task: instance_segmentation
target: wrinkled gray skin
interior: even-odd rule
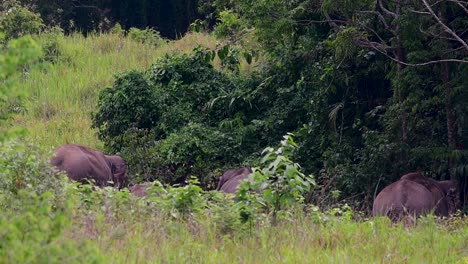
[[[119,156],[108,156],[99,151],[84,146],[73,144],[67,144],[61,146],[55,150],[55,153],[51,160],[51,164],[67,174],[70,179],[85,183],[89,180],[94,180],[96,184],[101,187],[112,185],[109,181],[113,181],[114,185],[120,189],[125,187],[128,181],[127,176],[127,166],[124,160]]]
[[[237,188],[241,180],[248,178],[248,177],[252,172],[251,168],[243,167],[244,168],[237,169],[233,169],[225,171],[221,177],[217,187],[216,190],[221,191],[228,193],[232,193],[236,194]]]
[[[129,188],[129,191],[134,195],[138,197],[145,197],[147,194],[147,190],[148,186],[144,184],[136,184]]]
[[[395,222],[400,220],[406,215],[410,215],[419,216],[433,212],[436,216],[447,216],[454,213],[458,206],[458,183],[455,181],[437,181],[424,176],[418,172],[403,175],[398,181],[391,184],[384,188],[377,196],[374,201],[373,208],[373,216],[385,215]]]

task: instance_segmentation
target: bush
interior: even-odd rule
[[[184,183],[191,174],[198,176],[203,187],[214,187],[212,173],[216,169],[239,164],[252,149],[241,145],[251,142],[248,138],[251,130],[245,128],[245,114],[233,112],[223,108],[222,104],[210,104],[217,98],[249,83],[244,80],[216,71],[210,63],[214,53],[198,49],[193,54],[168,56],[158,60],[146,73],[134,71],[117,76],[114,85],[100,93],[97,112],[93,114],[93,126],[98,128],[98,134],[110,152],[121,152],[129,164],[130,170],[138,174],[131,176],[135,179],[153,180],[158,179],[165,183]]]
[[[99,137],[114,149],[119,150],[122,147],[112,140],[124,134],[124,132],[131,128],[146,129],[150,129],[156,125],[159,120],[159,106],[156,100],[154,91],[147,80],[146,76],[142,73],[137,71],[130,71],[130,72],[118,75],[112,87],[105,89],[100,92],[98,101],[99,111],[93,117],[93,125],[99,129]]]
[[[41,18],[38,14],[32,12],[26,7],[20,5],[16,1],[12,0],[6,0],[0,4],[0,13],[0,32],[4,32],[6,36],[6,40],[18,38],[26,35],[37,34],[45,27]]]
[[[66,177],[59,177],[50,166],[48,160],[43,159],[43,154],[33,145],[26,145],[13,141],[3,143],[0,147],[0,207],[2,211],[0,215],[0,263],[40,263],[87,262],[96,263],[102,261],[102,258],[97,250],[85,243],[67,239],[63,236],[65,230],[71,226],[75,203],[73,198],[75,194],[73,186],[69,184]]]
[[[62,49],[60,45],[60,41],[64,36],[64,31],[59,27],[55,27],[48,29],[40,35],[39,40],[40,44],[41,44],[44,55],[42,59],[44,61],[54,63],[62,59],[63,55]]]
[[[243,181],[239,186],[237,194],[239,202],[245,205],[242,210],[242,214],[245,221],[251,220],[255,207],[251,204],[257,204],[256,208],[265,210],[266,213],[272,215],[273,223],[275,223],[278,215],[285,212],[297,203],[303,203],[305,194],[316,184],[312,175],[306,175],[301,172],[299,164],[292,162],[289,157],[296,146],[292,134],[287,134],[281,142],[281,146],[276,150],[270,147],[263,151],[264,155],[262,160],[263,168],[255,168],[252,174],[247,181]]]
[[[155,30],[151,28],[142,29],[134,28],[133,27],[129,29],[128,33],[128,37],[133,40],[139,42],[150,45],[156,47],[163,43],[163,40],[159,33]],[[117,27],[114,31],[115,32],[119,32]]]
[[[98,250],[85,242],[80,242],[72,240],[64,236],[65,229],[69,228],[71,224],[71,206],[66,203],[61,207],[57,207],[57,204],[51,202],[52,195],[49,191],[36,196],[28,194],[21,198],[21,207],[14,210],[3,210],[0,216],[0,226],[2,227],[0,231],[0,262],[5,263],[101,263],[103,259]],[[25,194],[24,189],[19,192]]]
[[[119,36],[124,36],[126,32],[125,31],[122,27],[120,23],[116,23],[110,30],[109,32],[112,34],[115,34]]]
[[[154,161],[157,168],[172,168],[166,178],[162,178],[163,182],[178,183],[184,183],[190,174],[197,175],[203,175],[202,180],[202,185],[214,189],[213,178],[209,176],[210,173],[223,165],[220,161],[236,160],[236,153],[239,146],[229,134],[220,131],[214,128],[206,127],[198,123],[191,123],[182,128],[177,132],[171,134],[157,145],[153,151],[157,154]]]
[[[235,38],[239,35],[241,30],[245,29],[246,27],[243,21],[239,17],[236,13],[231,10],[224,10],[219,13],[218,18],[219,22],[214,29],[214,35],[219,38],[228,37]]]
[[[40,48],[30,36],[26,36],[18,39],[11,40],[7,42],[6,48],[0,47],[0,81],[1,85],[0,94],[0,142],[15,134],[14,131],[4,128],[3,123],[10,118],[10,116],[15,110],[15,106],[18,102],[18,99],[21,95],[21,90],[17,89],[16,84],[17,79],[22,69],[42,56]],[[2,39],[2,35],[0,31],[0,40]]]

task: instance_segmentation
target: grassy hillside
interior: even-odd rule
[[[196,34],[189,34],[177,41],[166,43],[156,47],[139,43],[116,34],[112,35],[93,35],[86,38],[79,34],[58,38],[59,49],[62,53],[61,58],[58,63],[35,69],[29,73],[20,86],[27,94],[27,101],[25,114],[16,118],[15,125],[27,128],[30,139],[40,145],[54,147],[67,143],[77,143],[99,148],[101,144],[90,127],[91,122],[90,113],[95,109],[98,91],[112,84],[114,75],[129,70],[134,69],[145,70],[158,58],[168,53],[177,52],[189,52],[199,45],[210,48],[215,48],[216,40],[209,35]]]

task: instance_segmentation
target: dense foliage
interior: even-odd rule
[[[248,107],[244,112],[227,108],[213,101],[234,93],[242,87],[248,87],[252,85],[247,81],[216,70],[210,63],[214,54],[198,48],[194,54],[169,56],[161,59],[144,72],[131,71],[117,77],[113,87],[103,90],[99,97],[99,109],[94,116],[93,125],[99,129],[99,135],[111,152],[121,152],[129,163],[133,172],[148,180],[157,178],[168,183],[183,183],[191,175],[199,176],[204,187],[215,185],[210,175],[216,170],[242,162],[248,155],[257,150],[256,141],[252,140],[252,128],[245,128],[244,121],[251,112]],[[230,103],[233,108],[246,103],[233,101]]]
[[[327,1],[297,1],[293,3],[277,1],[203,1],[203,7],[219,17],[214,32],[247,49],[257,48],[264,55],[261,67],[249,76],[237,75],[236,86],[224,81],[211,86],[210,82],[217,79],[205,71],[203,65],[168,57],[164,63],[177,67],[154,67],[145,78],[148,87],[161,85],[173,88],[154,93],[154,99],[148,100],[148,105],[154,104],[134,127],[138,129],[151,128],[151,135],[144,133],[146,142],[153,140],[160,150],[150,152],[153,157],[160,155],[166,163],[184,164],[184,168],[205,164],[202,170],[185,170],[186,175],[191,173],[201,177],[225,164],[239,164],[256,160],[258,151],[273,144],[289,131],[297,134],[298,148],[294,156],[308,173],[313,173],[332,201],[337,198],[358,197],[368,207],[376,191],[405,173],[414,170],[422,170],[438,179],[459,178],[462,189],[466,192],[467,154],[462,143],[466,141],[466,101],[458,99],[467,97],[466,83],[462,80],[467,71],[466,54],[468,47],[463,39],[463,29],[467,23],[463,7],[453,2],[440,1],[426,8],[425,3],[374,1],[352,4]],[[220,48],[217,53],[222,62],[240,55]],[[129,126],[128,122],[118,133],[122,136]],[[96,125],[108,122],[109,118],[101,118]],[[261,46],[249,45],[253,37]],[[192,77],[187,69],[197,72],[197,78]],[[197,147],[209,155],[198,155]],[[192,136],[200,132],[208,137]],[[323,202],[326,197],[312,197]],[[100,111],[107,112],[105,102]],[[180,170],[181,166],[175,166],[172,170]],[[192,142],[196,139],[204,139],[198,143]],[[215,160],[219,164],[210,168]],[[232,79],[232,75],[225,75],[227,79]],[[163,142],[171,142],[171,148]],[[233,59],[231,65],[240,61]],[[164,137],[169,141],[158,141]]]
[[[450,178],[460,179],[462,189],[466,194],[467,153],[464,146],[467,138],[466,101],[461,99],[467,96],[465,76],[468,69],[466,35],[466,6],[450,1],[367,1],[363,2],[306,0],[292,2],[270,1],[240,1],[214,1],[213,6],[219,10],[230,8],[251,27],[257,40],[261,43],[268,61],[262,73],[264,79],[269,81],[264,89],[281,93],[264,103],[273,106],[276,120],[297,121],[285,129],[296,132],[300,148],[299,161],[309,171],[319,175],[318,180],[324,185],[345,192],[344,198],[354,195],[367,197],[370,202],[375,192],[404,173],[413,170],[422,170],[439,179]],[[280,127],[275,127],[275,131],[285,131]]]

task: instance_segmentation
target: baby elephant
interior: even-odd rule
[[[419,216],[433,212],[436,216],[447,216],[456,212],[459,202],[458,189],[458,185],[457,181],[437,181],[424,176],[419,172],[415,172],[404,175],[398,181],[391,184],[384,188],[377,196],[374,201],[373,208],[373,216],[383,215],[387,216],[394,222],[401,220],[406,215]]]
[[[69,178],[76,181],[85,182],[88,180],[94,180],[96,184],[101,187],[111,185],[111,183],[120,189],[126,187],[128,181],[127,176],[127,166],[124,160],[119,156],[108,156],[99,151],[84,146],[73,144],[68,144],[60,146],[56,149],[54,155],[51,159],[51,164],[67,174]]]

